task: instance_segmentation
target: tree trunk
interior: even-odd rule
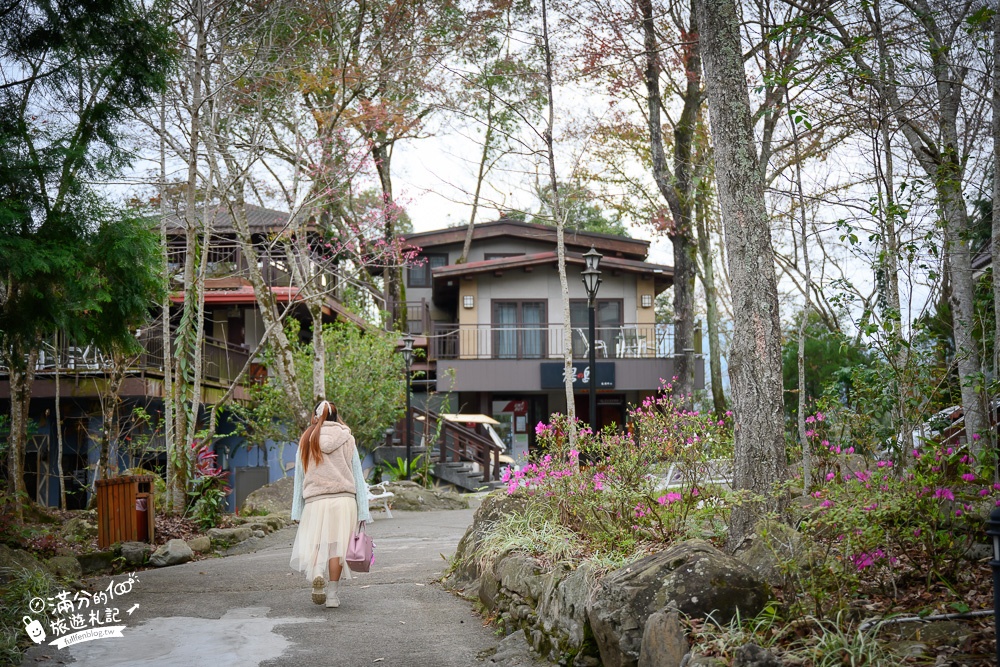
[[[170,311],[171,305],[170,295],[173,288],[173,282],[169,267],[169,250],[167,229],[166,158],[166,100],[162,97],[160,112],[160,181],[159,185],[160,233],[162,248],[162,258],[165,287],[160,307],[161,311],[160,321],[162,346],[163,396],[164,408],[162,422],[164,429],[165,450],[167,454],[168,505],[172,505],[169,481],[177,476],[170,461],[177,451],[175,408],[174,382]]]
[[[774,486],[786,477],[782,395],[781,337],[773,250],[763,192],[763,182],[756,153],[741,45],[738,14],[734,0],[703,0],[697,10],[714,142],[720,203],[725,227],[734,314],[734,333],[729,362],[735,417],[734,489],[758,495],[763,499],[734,506],[730,520],[727,548],[734,552],[753,532],[755,522],[764,514],[782,510],[784,500]]]
[[[723,388],[721,361],[721,347],[719,327],[718,297],[707,220],[709,208],[710,190],[708,179],[703,177],[699,196],[696,200],[696,220],[698,227],[697,238],[703,269],[701,277],[705,292],[707,335],[709,348],[710,378],[714,412],[720,420],[728,409]]]
[[[967,238],[968,228],[968,217],[963,196],[957,183],[949,177],[944,177],[937,187],[945,219],[945,240],[951,275],[952,288],[950,297],[953,320],[953,329],[960,382],[966,434],[970,450],[977,456],[983,456],[987,451],[986,445],[988,441],[985,414],[983,378],[979,351],[974,337],[975,297],[971,263],[971,254]]]
[[[799,148],[799,136],[796,121],[792,119],[791,125],[795,166],[795,182],[801,226],[800,246],[802,254],[804,271],[804,302],[798,336],[797,363],[797,380],[798,388],[797,415],[798,429],[802,454],[803,478],[803,491],[808,493],[812,485],[812,459],[811,446],[806,427],[806,408],[805,349],[806,335],[812,304],[811,268],[808,241],[808,226],[802,176],[802,158]],[[791,102],[786,89],[786,106],[791,109]]]
[[[389,146],[378,139],[372,139],[371,151],[382,190],[382,202],[384,214],[384,226],[383,237],[387,243],[392,243],[396,234],[392,216],[389,211],[394,202],[391,178],[391,151]],[[389,308],[389,329],[396,329],[398,324],[394,319],[398,316],[403,318],[402,326],[406,326],[405,314],[402,308],[402,297],[401,274],[399,267],[388,265],[383,270],[383,274],[386,303]]]
[[[31,394],[31,386],[33,382],[38,354],[38,344],[26,354],[19,346],[14,345],[6,364],[9,369],[11,396],[11,413],[7,468],[8,473],[7,492],[15,498],[15,519],[20,523],[23,519],[23,503],[29,501],[24,480],[24,465]]]
[[[992,130],[994,153],[994,174],[993,178],[991,248],[995,320],[994,329],[993,382],[1000,381],[1000,346],[996,339],[1000,334],[1000,265],[1000,202],[1000,12],[995,12],[993,20],[994,31],[992,81]],[[997,449],[997,427],[990,428],[993,451]],[[996,412],[991,403],[989,409],[988,422],[992,425]],[[994,476],[998,473],[995,459],[994,460]]]
[[[683,94],[683,109],[674,131],[674,175],[667,169],[662,137],[659,49],[651,0],[638,0],[643,22],[645,65],[644,75],[647,92],[647,114],[654,179],[661,194],[667,202],[673,219],[668,234],[673,246],[674,270],[674,297],[675,391],[687,407],[691,408],[694,385],[694,296],[697,258],[693,232],[692,161],[694,132],[701,103],[701,66],[699,41],[693,25],[682,37],[688,40],[684,65],[687,84]],[[695,21],[693,5],[690,20]]]
[[[111,463],[111,454],[112,444],[117,445],[118,437],[120,429],[118,420],[119,416],[120,390],[124,375],[126,363],[124,357],[119,353],[112,353],[112,365],[108,379],[107,391],[102,398],[102,433],[99,454],[99,459],[95,479],[106,479],[118,470],[117,457],[113,467]]]
[[[545,79],[547,95],[547,126],[543,133],[546,149],[552,195],[552,208],[557,234],[557,249],[558,269],[563,310],[563,339],[564,387],[569,425],[569,447],[575,447],[577,437],[573,367],[572,334],[568,279],[566,272],[565,221],[562,215],[554,153],[553,139],[554,121],[553,75],[547,16],[547,0],[542,0],[541,7],[543,48],[545,57]],[[596,344],[590,340],[591,345]]]
[[[489,157],[489,150],[494,129],[493,124],[492,108],[493,98],[491,93],[487,110],[487,124],[478,172],[471,213],[464,241],[461,255],[456,263],[463,264],[467,262],[474,234],[474,229],[479,203],[482,185],[485,178],[486,164]]]
[[[309,308],[312,320],[312,338],[313,360],[312,370],[313,388],[313,397],[312,406],[327,398],[326,383],[326,349],[323,334],[322,305],[317,298],[309,303]]]
[[[190,415],[188,388],[193,381],[191,368],[199,338],[197,332],[203,329],[203,323],[196,320],[200,297],[195,292],[196,263],[200,226],[197,219],[198,165],[201,142],[201,109],[203,102],[203,81],[207,45],[205,0],[195,0],[192,13],[195,33],[195,53],[188,64],[191,90],[189,111],[190,123],[184,210],[186,245],[183,286],[184,298],[181,317],[177,332],[174,360],[174,378],[175,438],[173,451],[168,454],[168,494],[170,510],[177,514],[185,509],[187,501],[188,451],[189,430],[193,425]]]
[[[62,429],[61,406],[61,376],[60,372],[61,356],[60,333],[57,329],[55,336],[55,348],[56,352],[55,361],[55,421],[57,441],[57,468],[59,483],[59,506],[61,510],[66,510],[66,497],[65,480],[63,466],[63,454],[64,446]]]

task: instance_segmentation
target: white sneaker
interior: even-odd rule
[[[327,608],[336,608],[340,606],[340,603],[338,595],[339,586],[339,582],[330,582],[326,588],[326,600],[325,604]]]
[[[326,582],[323,576],[317,576],[312,583],[312,600],[315,604],[320,605],[324,604],[327,600],[327,595],[324,589]]]

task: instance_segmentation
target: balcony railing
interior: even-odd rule
[[[564,325],[515,326],[511,325],[467,325],[435,323],[430,344],[430,358],[443,360],[504,359],[543,359],[562,358],[564,353]],[[665,359],[674,357],[673,326],[665,324],[626,324],[613,327],[599,327],[595,329],[595,353],[598,360],[640,358]],[[589,354],[589,339],[587,327],[572,327],[572,348],[574,358],[585,359]]]
[[[54,338],[42,342],[35,364],[35,376],[53,373],[100,375],[109,372],[113,364],[111,358],[95,345],[74,343],[61,337],[60,344],[56,346]],[[250,350],[224,342],[206,337],[202,350],[202,379],[228,384],[235,380],[250,358]],[[161,326],[141,329],[137,337],[142,350],[126,360],[125,372],[163,371],[165,359]],[[0,374],[6,374],[7,368],[0,364]],[[249,383],[252,379],[248,376],[243,379]]]
[[[415,335],[427,335],[431,333],[432,327],[430,303],[425,299],[395,302],[390,305],[393,322],[401,322],[405,315],[406,323],[405,332]]]

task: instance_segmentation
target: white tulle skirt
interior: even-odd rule
[[[350,571],[346,564],[345,558],[350,538],[357,523],[357,505],[354,497],[336,497],[322,499],[305,503],[291,553],[290,567],[304,573],[307,581],[312,582],[316,576],[321,576],[329,581],[329,559],[340,558],[342,566],[341,580],[351,579]]]

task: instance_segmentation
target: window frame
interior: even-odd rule
[[[442,266],[447,266],[449,262],[449,257],[448,253],[422,253],[418,256],[418,260],[427,260],[418,266],[412,266],[407,267],[407,287],[412,288],[430,288],[433,286],[432,279],[432,269]],[[432,259],[440,259],[444,258],[444,263],[437,266],[432,266]],[[419,281],[414,279],[419,277]]]
[[[546,333],[549,327],[548,314],[548,299],[531,299],[501,298],[491,300],[491,359],[542,359],[547,358],[548,350],[548,337]],[[500,356],[500,340],[503,332],[512,325],[499,322],[497,317],[499,306],[514,303],[517,307],[514,326],[516,354],[512,356]],[[539,323],[531,323],[530,327],[525,324],[523,314],[525,304],[542,306],[542,317]],[[525,355],[525,336],[527,328],[538,329],[538,354]]]

